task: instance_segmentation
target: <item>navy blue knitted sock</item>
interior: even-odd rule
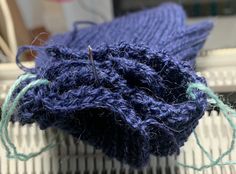
[[[114,157],[135,167],[141,167],[147,163],[150,154],[164,156],[178,153],[180,148],[188,138],[202,116],[207,106],[206,94],[197,90],[195,92],[196,100],[190,99],[186,92],[189,83],[205,83],[205,79],[196,75],[193,69],[196,55],[201,48],[212,26],[211,22],[204,22],[190,26],[185,24],[185,13],[180,6],[169,3],[156,8],[128,15],[107,23],[92,26],[80,30],[76,28],[72,31],[52,37],[48,43],[41,47],[31,47],[37,51],[36,67],[32,69],[26,69],[19,63],[20,67],[26,71],[36,74],[38,78],[50,80],[49,86],[42,86],[29,90],[21,100],[17,113],[13,116],[13,120],[23,124],[37,122],[42,130],[51,127],[55,127],[91,144],[102,151],[110,157]],[[88,45],[92,47],[93,62],[89,57]],[[23,81],[15,93],[31,81]],[[19,48],[18,57],[23,51],[28,47]]]

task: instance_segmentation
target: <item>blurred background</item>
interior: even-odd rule
[[[166,1],[164,0],[0,0],[0,49],[1,61],[13,61],[17,46],[28,44],[38,45],[42,44],[53,34],[70,30],[74,22],[84,20],[92,21],[98,23],[109,21],[116,17],[132,12],[156,6]],[[236,29],[236,0],[172,0],[172,1],[183,5],[189,17],[190,22],[205,18],[210,18],[215,22],[215,27],[213,32],[206,44],[205,49],[236,47],[236,37],[234,37],[234,32]]]

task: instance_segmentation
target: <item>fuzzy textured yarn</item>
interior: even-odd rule
[[[12,121],[18,121],[22,124],[38,123],[41,129],[45,129],[49,127],[54,127],[64,131],[100,149],[109,157],[113,157],[134,167],[143,167],[148,161],[150,154],[164,156],[179,153],[180,148],[192,133],[207,107],[207,97],[205,93],[198,90],[193,91],[195,98],[190,97],[186,92],[189,84],[194,83],[206,84],[205,79],[196,75],[194,68],[196,55],[203,45],[212,27],[212,23],[207,22],[191,25],[185,25],[186,16],[182,8],[176,4],[168,3],[152,9],[128,15],[107,23],[97,25],[95,24],[87,28],[79,29],[76,23],[74,30],[66,33],[54,36],[42,47],[26,46],[19,48],[17,58],[18,65],[26,72],[35,74],[36,78],[23,80],[13,93],[13,98],[30,82],[37,79],[45,79],[50,82],[46,85],[40,85],[28,90],[20,99],[16,112],[12,117]],[[28,49],[37,51],[37,55],[35,68],[29,69],[21,65],[19,58],[22,53]],[[88,49],[89,44],[93,49],[90,55]]]

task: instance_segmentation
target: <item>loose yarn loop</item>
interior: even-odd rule
[[[220,166],[225,165],[229,165],[236,164],[236,161],[232,161],[224,162],[221,161],[225,156],[230,154],[234,149],[236,136],[236,125],[233,120],[232,117],[236,118],[236,111],[232,109],[232,108],[225,104],[223,102],[213,91],[204,85],[202,84],[196,83],[192,83],[194,84],[190,84],[187,90],[187,94],[194,99],[196,99],[196,95],[192,92],[197,89],[207,94],[210,99],[209,102],[216,106],[220,108],[220,112],[222,112],[224,117],[225,117],[229,124],[232,129],[233,133],[232,134],[232,139],[229,148],[224,152],[216,159],[214,160],[210,153],[208,152],[207,151],[200,142],[200,141],[195,131],[194,132],[194,136],[196,140],[197,144],[202,151],[207,157],[210,161],[212,163],[204,165],[198,167],[192,165],[188,165],[180,163],[177,163],[180,165],[184,167],[185,167],[200,171],[204,169],[212,167],[217,165]]]
[[[22,81],[29,79],[35,79],[36,77],[35,75],[31,74],[26,74],[24,75],[23,75],[18,78],[10,89],[3,104],[2,108],[2,112],[0,126],[0,135],[1,141],[7,152],[7,157],[10,158],[18,159],[24,161],[37,156],[42,153],[50,149],[55,146],[55,144],[51,144],[41,149],[40,151],[28,154],[18,153],[16,148],[14,144],[10,140],[7,128],[9,122],[11,118],[11,117],[16,110],[17,106],[18,105],[20,100],[25,94],[28,90],[37,86],[44,85],[46,85],[50,82],[44,79],[40,79],[33,81],[23,88],[12,101],[12,97],[13,93],[18,86],[19,86]]]

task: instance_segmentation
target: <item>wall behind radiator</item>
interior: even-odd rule
[[[51,33],[55,33],[67,31],[67,30],[71,29],[72,24],[76,21],[86,20],[93,21],[98,23],[111,20],[113,17],[113,7],[112,0],[68,0],[59,4],[56,0],[17,0],[17,2],[25,22],[27,28],[31,29],[36,28],[41,26],[45,26]]]
[[[61,6],[63,6],[64,13],[65,15],[67,28],[70,28],[74,22],[75,21],[79,21],[83,20],[92,21],[98,23],[109,21],[113,18],[113,7],[112,0],[74,0],[70,2],[72,3],[65,3]]]
[[[41,1],[42,0],[16,0],[18,6],[20,10],[24,20],[26,26],[30,29],[40,26],[42,26],[43,22],[42,7],[43,7]]]

